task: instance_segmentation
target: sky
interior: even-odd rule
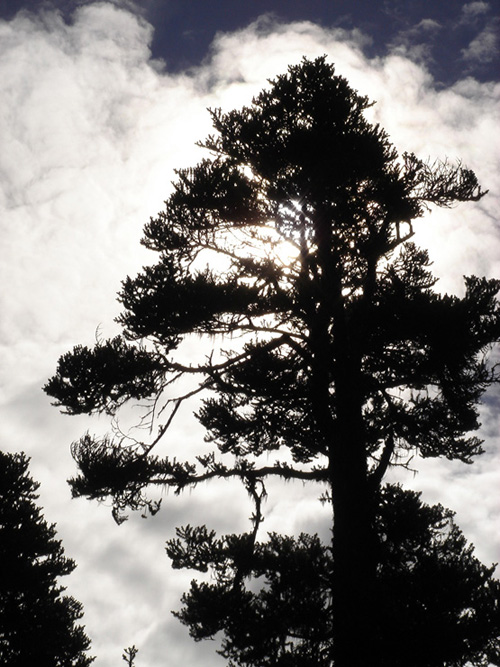
[[[120,312],[115,296],[123,279],[156,259],[139,245],[143,225],[160,210],[170,191],[174,168],[196,164],[202,153],[194,144],[210,132],[207,107],[235,108],[247,103],[273,77],[305,57],[326,55],[352,86],[378,103],[369,112],[372,121],[381,123],[400,152],[413,151],[422,157],[460,159],[475,171],[488,195],[480,201],[446,211],[434,210],[417,224],[415,242],[429,249],[442,292],[463,294],[463,275],[500,276],[500,186],[498,1],[399,1],[214,1],[182,0],[32,2],[5,0],[0,1],[0,285],[0,443],[5,451],[25,451],[31,458],[31,475],[41,483],[40,500],[48,523],[55,523],[67,553],[79,566],[65,581],[69,592],[82,602],[97,667],[117,666],[124,646],[138,646],[137,667],[223,666],[214,642],[196,644],[171,614],[192,575],[171,570],[163,548],[176,525],[205,523],[223,533],[246,530],[252,509],[243,489],[226,481],[164,499],[162,512],[146,521],[135,515],[119,527],[112,520],[109,506],[71,499],[66,479],[76,472],[68,447],[86,431],[106,432],[107,420],[62,416],[40,389],[55,370],[58,357],[78,343],[92,345],[97,335],[107,338],[119,332],[112,319]],[[498,431],[499,392],[490,391],[481,411],[485,454],[471,466],[440,461],[414,461],[415,473],[394,473],[392,478],[421,491],[426,502],[438,502],[457,511],[457,521],[485,564],[500,558],[500,439]],[[328,533],[328,514],[317,502],[318,491],[291,484],[272,490],[266,508],[265,531]],[[178,416],[170,447],[182,460],[198,452],[203,436],[188,407]]]

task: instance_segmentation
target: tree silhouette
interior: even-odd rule
[[[313,482],[324,488],[332,504],[334,565],[330,583],[333,606],[331,657],[337,667],[373,665],[377,641],[371,621],[376,613],[377,536],[373,529],[376,495],[389,465],[402,464],[412,454],[470,462],[481,450],[481,441],[472,433],[478,426],[477,404],[488,385],[497,379],[485,353],[499,337],[498,281],[468,276],[463,298],[435,292],[428,255],[412,242],[414,222],[432,207],[479,200],[483,193],[472,171],[446,162],[427,163],[411,154],[398,155],[384,131],[363,118],[370,102],[351,88],[323,57],[291,67],[241,111],[211,111],[215,132],[202,144],[208,156],[192,169],[181,169],[165,210],[145,226],[144,245],[159,254],[159,260],[136,277],[125,279],[121,292],[123,335],[90,348],[81,345],[61,357],[56,374],[44,388],[69,414],[104,412],[114,416],[122,404],[132,398],[147,401],[153,436],[144,442],[116,434],[100,439],[87,434],[72,448],[81,473],[71,481],[74,495],[113,499],[117,521],[127,508],[157,511],[159,505],[151,500],[147,489],[159,485],[181,490],[213,478],[239,478],[257,503],[269,476]],[[216,451],[203,450],[194,463],[158,455],[181,402],[196,394],[203,401],[197,415]]]
[[[91,644],[82,627],[75,624],[83,615],[81,604],[71,597],[62,595],[64,588],[58,584],[58,578],[70,574],[76,566],[74,561],[65,557],[61,541],[55,539],[55,526],[47,524],[35,502],[39,496],[35,493],[39,486],[28,474],[29,459],[23,454],[9,454],[0,451],[0,663],[9,667],[25,667],[30,664],[39,667],[86,667],[93,662],[93,658],[86,656]]]
[[[135,667],[135,663],[134,661],[139,651],[134,645],[124,649],[124,653],[122,654],[122,658],[128,665],[128,667]]]
[[[376,640],[373,663],[391,667],[431,667],[500,664],[500,615],[498,607],[500,582],[492,577],[494,567],[487,568],[479,562],[453,519],[453,513],[439,505],[429,506],[420,501],[420,494],[389,484],[378,493],[375,529],[378,539],[376,595],[377,613],[372,620]],[[251,535],[227,535],[220,538],[204,527],[187,526],[177,530],[177,538],[168,541],[167,550],[174,567],[210,572],[209,583],[192,582],[190,591],[183,596],[184,608],[175,615],[189,627],[191,635],[197,640],[212,638],[220,632],[223,636],[221,653],[231,666],[260,667],[286,665],[329,667],[333,618],[330,585],[333,567],[332,547],[322,543],[317,535],[302,534],[296,538],[272,533],[267,541],[255,544],[252,558],[245,569],[245,581],[240,581],[243,558]],[[384,657],[380,663],[375,656]]]

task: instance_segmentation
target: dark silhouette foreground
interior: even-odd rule
[[[47,524],[36,504],[38,484],[34,482],[28,473],[29,459],[23,454],[8,454],[0,451],[0,664],[6,667],[87,667],[94,660],[85,654],[91,646],[82,626],[75,624],[83,616],[82,605],[71,597],[62,595],[64,588],[59,583],[58,578],[69,574],[76,568],[74,561],[64,556],[64,550],[56,535],[55,526]]]
[[[429,506],[422,503],[418,493],[387,485],[379,494],[375,523],[378,545],[376,587],[377,613],[372,620],[376,640],[373,663],[390,667],[431,667],[498,664],[500,619],[497,606],[500,598],[500,582],[492,577],[494,567],[486,568],[473,556],[473,550],[453,520],[453,513],[439,505]],[[177,614],[196,640],[211,638],[222,632],[222,654],[232,664],[259,667],[282,665],[329,667],[331,638],[335,621],[331,613],[330,584],[333,568],[332,547],[322,543],[317,535],[302,534],[297,538],[272,533],[267,541],[255,544],[248,558],[251,535],[227,535],[221,538],[203,528],[186,527],[178,530],[178,537],[168,542],[167,551],[175,568],[187,568],[210,573],[209,583],[192,582],[190,592],[183,596],[184,608]]]
[[[378,573],[388,565],[375,528],[382,480],[389,466],[406,464],[410,456],[443,457],[468,463],[483,450],[474,432],[478,427],[478,403],[485,389],[498,378],[485,353],[500,338],[499,281],[468,276],[463,297],[438,294],[427,253],[413,243],[415,222],[432,207],[477,201],[484,195],[472,170],[445,162],[426,163],[411,153],[399,157],[382,128],[370,124],[362,114],[372,103],[352,89],[322,57],[290,68],[245,108],[227,113],[211,111],[215,132],[204,143],[208,156],[193,169],[181,169],[164,211],[146,225],[143,243],[158,254],[158,261],[134,278],[126,278],[121,291],[123,335],[88,348],[80,345],[60,359],[56,374],[44,388],[69,414],[105,412],[113,417],[127,400],[146,402],[145,422],[152,427],[152,437],[143,441],[126,437],[118,431],[104,439],[86,435],[72,447],[80,472],[71,482],[74,496],[114,500],[114,516],[119,522],[127,509],[156,512],[160,504],[148,495],[153,487],[172,487],[178,492],[213,478],[239,478],[255,504],[254,530],[247,536],[246,563],[233,583],[243,594],[247,567],[251,570],[266,479],[273,476],[316,484],[331,504],[333,536],[323,612],[331,621],[325,657],[339,667],[386,665],[378,628],[381,604]],[[169,457],[169,428],[181,403],[196,394],[202,403],[197,415],[214,450],[202,444],[196,462],[178,461],[179,447]],[[280,664],[296,664],[284,649]],[[445,656],[441,664],[463,664]]]

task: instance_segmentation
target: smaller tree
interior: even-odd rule
[[[134,661],[137,654],[139,652],[135,645],[134,645],[132,646],[124,649],[124,653],[122,655],[122,659],[127,663],[128,667],[135,667],[135,665]]]
[[[95,659],[86,655],[91,643],[82,626],[76,625],[76,621],[83,616],[82,605],[72,597],[61,595],[65,588],[59,585],[56,579],[71,573],[76,567],[75,562],[65,556],[61,541],[56,539],[55,524],[48,525],[36,504],[38,484],[28,474],[29,459],[23,454],[8,454],[0,451],[0,664],[12,667],[24,667],[31,665],[38,667],[87,667]]]
[[[500,664],[500,582],[493,577],[494,567],[485,567],[474,555],[474,550],[455,523],[453,512],[439,505],[429,506],[422,502],[418,493],[389,485],[381,489],[375,520],[379,566],[375,594],[378,614],[372,620],[376,643],[372,664],[387,667],[483,667]],[[182,597],[184,607],[175,614],[188,628],[196,641],[222,635],[222,655],[229,660],[229,667],[260,667],[273,666],[330,667],[334,601],[331,597],[329,583],[333,566],[333,551],[315,535],[302,534],[296,538],[272,533],[266,542],[255,543],[256,531],[243,535],[228,535],[218,538],[204,527],[187,526],[177,530],[177,538],[167,542],[167,552],[176,567],[211,573],[210,582],[192,582],[190,591]],[[258,499],[254,521],[256,527],[262,519]],[[360,629],[358,641],[365,641]]]

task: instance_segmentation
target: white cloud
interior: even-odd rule
[[[484,28],[469,44],[466,48],[462,50],[462,56],[465,61],[471,64],[483,64],[492,62],[497,58],[499,53],[498,40],[498,30],[500,23],[499,21],[494,21]]]
[[[41,494],[48,521],[57,521],[67,551],[80,565],[71,579],[70,592],[85,603],[85,619],[101,667],[116,665],[123,647],[137,643],[141,667],[172,667],[182,660],[193,665],[223,664],[206,645],[194,644],[167,611],[174,607],[189,578],[171,571],[163,551],[164,541],[177,523],[204,521],[226,531],[236,530],[252,511],[242,490],[226,483],[163,501],[165,507],[154,520],[133,519],[119,528],[112,523],[108,509],[82,501],[70,501],[65,478],[75,473],[66,446],[87,429],[104,430],[105,421],[61,418],[38,389],[53,371],[57,357],[77,342],[92,343],[95,327],[102,322],[104,337],[114,330],[111,320],[118,310],[114,295],[121,279],[154,259],[138,246],[143,224],[160,209],[168,193],[173,167],[194,164],[201,153],[193,144],[210,131],[206,106],[229,108],[246,103],[271,78],[302,58],[327,54],[356,89],[379,101],[370,113],[387,131],[398,148],[436,157],[463,158],[492,193],[478,205],[467,205],[448,212],[436,212],[417,224],[417,240],[430,248],[443,289],[459,291],[463,273],[500,275],[500,247],[497,217],[499,199],[498,86],[465,79],[450,88],[437,91],[428,72],[402,52],[368,61],[362,52],[368,38],[358,31],[328,30],[308,22],[280,25],[268,18],[237,32],[217,35],[209,59],[188,74],[172,75],[150,59],[151,27],[132,13],[106,2],[82,7],[69,25],[51,11],[38,18],[26,13],[0,25],[0,226],[3,252],[0,263],[2,285],[0,339],[4,362],[0,387],[0,431],[5,449],[26,451],[33,456],[32,474],[42,482]],[[433,462],[415,481],[416,488],[424,487],[429,498],[458,508],[470,538],[481,543],[481,556],[493,561],[498,543],[491,525],[497,509],[497,480],[488,467],[499,447],[492,435],[484,463],[460,470]],[[297,516],[292,516],[293,491],[289,485],[283,496],[270,499],[267,529],[286,521],[291,530],[304,529],[314,517],[308,497],[317,498],[317,489],[306,495]],[[197,432],[186,416],[171,439],[195,444]],[[421,30],[436,30],[437,26],[425,24]]]
[[[467,22],[475,20],[478,16],[483,15],[490,11],[490,5],[488,2],[478,1],[474,1],[463,5],[461,15],[462,13],[462,21]]]
[[[442,28],[440,23],[432,19],[423,19],[410,28],[398,33],[389,47],[392,53],[409,59],[417,63],[424,64],[432,61],[432,44],[435,37]]]

